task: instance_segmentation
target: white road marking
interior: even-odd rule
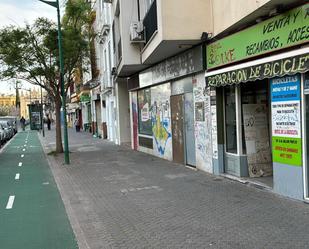
[[[14,202],[15,196],[10,196],[8,200],[8,202],[6,208],[7,209],[12,209]]]
[[[29,130],[26,138],[26,140],[27,140],[29,136]]]
[[[22,159],[24,156],[24,154],[22,154],[21,157]]]
[[[19,162],[18,166],[21,167],[22,166],[22,162]]]
[[[24,147],[28,146],[26,145],[25,143]]]
[[[15,177],[15,180],[19,180],[20,178],[20,173],[17,173]]]
[[[22,150],[25,151],[25,148]]]

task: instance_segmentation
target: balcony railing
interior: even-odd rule
[[[157,31],[157,5],[156,0],[154,0],[148,11],[145,16],[143,22],[143,24],[145,28],[145,32],[146,44],[150,40],[155,31]]]

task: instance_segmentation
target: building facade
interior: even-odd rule
[[[309,21],[308,4],[304,1],[248,0],[233,1],[229,0],[197,0],[193,2],[182,0],[116,0],[112,1],[96,1],[98,39],[96,52],[100,71],[101,88],[92,94],[96,99],[100,90],[100,105],[92,103],[92,111],[95,116],[101,107],[101,117],[94,120],[101,123],[101,136],[119,144],[130,143],[132,149],[142,151],[169,160],[194,167],[209,173],[255,183],[283,195],[302,200],[309,200],[307,160],[307,109]]]
[[[277,193],[294,198],[300,199],[307,198],[308,189],[306,163],[307,159],[306,142],[306,82],[309,63],[308,51],[308,20],[308,4],[296,6],[292,5],[285,8],[274,10],[275,15],[271,17],[260,16],[265,20],[260,20],[255,24],[217,40],[207,46],[207,59],[206,88],[216,96],[216,123],[225,124],[217,127],[217,151],[213,156],[217,166],[217,172],[251,180],[264,184]]]

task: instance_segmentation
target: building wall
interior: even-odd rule
[[[136,45],[132,45],[130,41],[130,26],[132,22],[137,21],[138,21],[137,6],[137,1],[135,0],[120,0],[119,4],[120,14],[119,24],[120,26],[120,33],[122,48],[122,58],[120,66],[120,68],[124,65],[130,65],[141,64],[140,57],[140,48],[138,44]],[[117,42],[116,45],[117,47]]]
[[[116,106],[117,113],[116,111],[117,119],[117,144],[129,143],[131,142],[130,123],[130,114],[129,99],[129,95],[127,87],[126,82],[123,82],[123,80],[118,80],[116,83],[115,87],[116,91],[116,97],[117,101]]]
[[[272,0],[211,0],[211,2],[213,13],[213,28],[214,32],[213,33],[215,37],[218,34],[228,28],[256,10],[265,4]]]
[[[185,0],[158,0],[161,4],[159,13],[160,12],[162,16],[161,29],[163,29],[163,40],[198,40],[201,38],[202,32],[212,32],[211,4],[211,0],[195,0],[191,1]]]
[[[192,77],[193,84],[193,88],[194,104],[199,107],[195,109],[195,114],[194,112],[195,120],[195,140],[196,162],[196,167],[200,169],[209,173],[213,173],[212,154],[212,132],[211,119],[210,100],[210,96],[209,91],[205,93],[205,81],[204,74],[200,74]],[[203,113],[196,113],[201,112]]]

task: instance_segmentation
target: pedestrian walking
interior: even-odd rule
[[[51,120],[47,114],[47,121],[46,119],[48,130],[51,130]]]
[[[26,121],[24,117],[22,116],[20,120],[21,127],[24,132],[25,130],[25,123]]]
[[[75,124],[76,132],[79,132],[80,131],[80,127],[79,120],[77,119],[75,119],[74,126]]]

